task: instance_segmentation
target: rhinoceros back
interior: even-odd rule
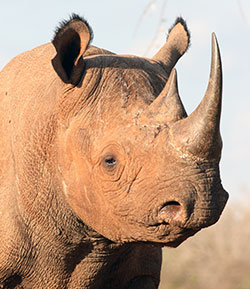
[[[33,125],[38,119],[42,119],[44,115],[48,116],[53,108],[53,104],[54,100],[48,92],[55,78],[55,74],[51,64],[51,60],[55,52],[52,44],[46,44],[27,52],[23,53],[16,57],[8,64],[4,68],[0,73],[0,138],[0,186],[1,188],[0,195],[3,194],[5,184],[13,189],[13,181],[15,184],[17,178],[15,164],[22,156],[23,147],[22,143],[28,143],[32,136]]]

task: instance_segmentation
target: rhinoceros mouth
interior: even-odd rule
[[[196,234],[200,229],[183,229],[183,230],[176,238],[176,239],[168,241],[168,242],[162,244],[163,247],[173,247],[173,248],[177,247],[188,238]]]
[[[183,228],[175,226],[175,227],[168,225],[170,224],[164,223],[160,223],[162,224],[158,224],[154,225],[155,230],[157,235],[157,240],[155,240],[152,244],[156,246],[165,247],[176,247],[180,245],[183,241],[197,233],[202,228]]]

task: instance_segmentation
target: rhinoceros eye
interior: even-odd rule
[[[103,166],[107,169],[113,169],[115,168],[117,164],[117,161],[115,157],[116,156],[110,155],[106,156],[105,156],[103,160]]]

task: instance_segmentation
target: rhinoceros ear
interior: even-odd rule
[[[60,25],[56,30],[54,38],[52,42],[55,47],[57,53],[55,57],[52,61],[52,65],[59,76],[65,83],[70,83],[74,85],[78,84],[84,71],[84,61],[82,57],[83,54],[88,47],[90,42],[93,38],[93,34],[92,30],[87,21],[75,14],[73,14],[68,21],[63,21]]]
[[[190,33],[188,29],[185,21],[180,17],[178,17],[175,22],[172,28],[169,30],[169,34],[166,42],[162,47],[153,57],[153,59],[162,63],[169,74],[172,70],[179,58],[185,53],[188,48],[190,44]]]

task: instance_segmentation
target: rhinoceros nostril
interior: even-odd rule
[[[171,223],[171,220],[177,220],[178,218],[181,214],[181,207],[180,203],[179,203],[175,201],[172,201],[165,203],[161,210],[160,209],[159,215],[160,219],[166,222]]]

